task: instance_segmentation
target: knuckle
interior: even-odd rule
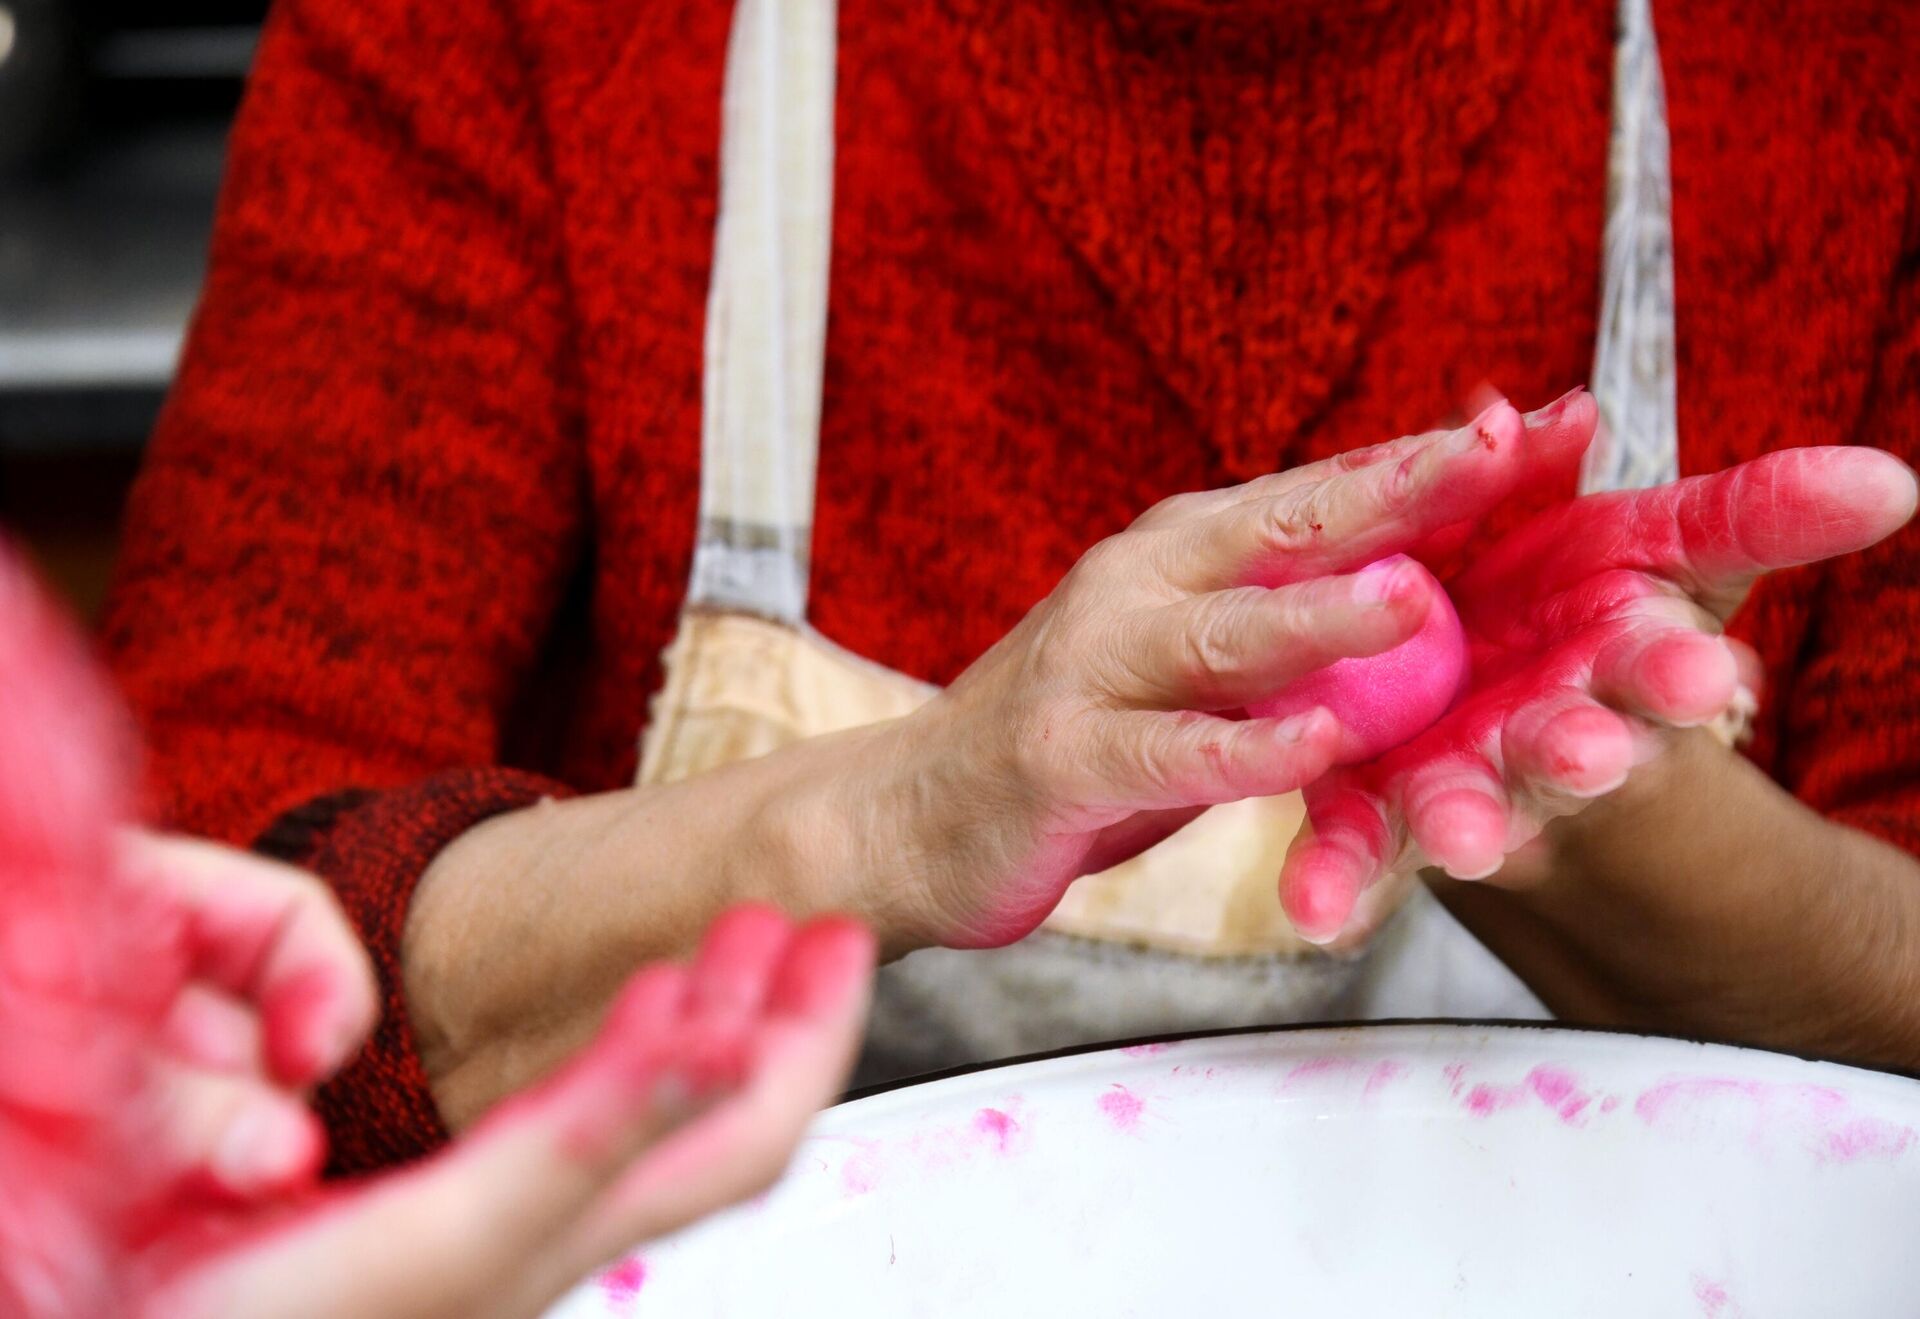
[[[1204,496],[1194,492],[1182,492],[1163,498],[1151,506],[1134,521],[1133,526],[1137,528],[1147,528],[1183,520],[1188,516],[1200,510]]]
[[[1317,543],[1325,532],[1330,504],[1327,483],[1318,483],[1287,498],[1276,500],[1265,507],[1259,531],[1261,548],[1270,553],[1296,552]]]
[[[1129,546],[1125,532],[1099,541],[1084,553],[1069,574],[1070,579],[1077,579],[1081,582],[1103,582],[1118,575],[1125,560],[1129,558]]]
[[[1251,604],[1244,596],[1238,596],[1204,612],[1198,620],[1181,634],[1181,676],[1186,687],[1201,696],[1213,695],[1236,680],[1247,670]]]

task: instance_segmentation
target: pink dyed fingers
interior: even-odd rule
[[[1331,943],[1346,929],[1363,892],[1383,878],[1389,861],[1404,850],[1404,829],[1377,793],[1357,785],[1355,778],[1344,773],[1307,789],[1308,825],[1290,844],[1279,885],[1283,910],[1302,937],[1317,943]]]
[[[1233,710],[1274,693],[1311,672],[1343,658],[1376,655],[1405,641],[1419,629],[1434,601],[1434,593],[1411,563],[1374,565],[1356,574],[1318,579],[1276,589],[1246,587],[1196,596],[1136,615],[1127,648],[1136,680],[1127,696],[1169,709]]]
[[[801,928],[769,986],[766,1011],[754,1040],[753,1074],[741,1091],[671,1136],[630,1171],[583,1224],[570,1245],[571,1255],[598,1263],[639,1241],[661,1235],[766,1189],[780,1176],[813,1114],[833,1100],[852,1067],[866,1013],[876,949],[870,932],[856,923],[828,917]]]
[[[162,1063],[149,1071],[149,1102],[154,1128],[148,1132],[144,1151],[164,1176],[172,1176],[187,1193],[205,1190],[243,1201],[283,1195],[316,1182],[325,1156],[325,1137],[320,1121],[298,1097],[243,1073],[219,1072]]]
[[[1813,562],[1866,548],[1903,526],[1915,509],[1915,483],[1912,471],[1890,454],[1858,446],[1782,450],[1713,475],[1694,477],[1650,490],[1590,496],[1541,515],[1463,577],[1466,594],[1491,598],[1501,591],[1522,590],[1535,595],[1566,589],[1607,572],[1622,569],[1652,574],[1679,584],[1722,618],[1732,611],[1752,579],[1768,571]]]
[[[1740,688],[1740,660],[1721,638],[1680,625],[1651,622],[1632,628],[1600,648],[1593,662],[1592,691],[1598,699],[1619,710],[1657,720],[1671,727],[1692,727],[1713,721],[1732,704]]]
[[[1487,510],[1513,490],[1524,426],[1513,408],[1501,404],[1463,430],[1445,435],[1401,458],[1350,471],[1331,470],[1320,480],[1293,487],[1277,497],[1237,503],[1212,518],[1164,533],[1160,557],[1169,581],[1182,588],[1203,591],[1246,584],[1279,585],[1361,566],[1414,543],[1436,529]]]
[[[261,1015],[267,1067],[275,1079],[291,1085],[313,1084],[338,1067],[364,1040],[377,1014],[377,995],[366,955],[334,899],[321,883],[303,872],[216,844],[131,831],[122,836],[122,866],[136,883],[163,894],[184,921],[190,976],[232,993]]]
[[[628,982],[596,1039],[554,1079],[497,1109],[451,1151],[417,1170],[395,1175],[300,1218],[184,1279],[167,1301],[181,1314],[272,1313],[291,1317],[389,1313],[487,1319],[534,1315],[591,1268],[654,1232],[667,1230],[763,1186],[777,1175],[807,1119],[840,1086],[857,1040],[874,953],[870,935],[843,921],[816,922],[798,931],[767,909],[744,909],[718,923],[691,968],[650,967]]]
[[[1513,851],[1536,836],[1545,823],[1618,786],[1643,753],[1633,722],[1596,702],[1579,687],[1538,683],[1533,675],[1523,675],[1509,688],[1484,692],[1411,743],[1373,764],[1337,774],[1306,789],[1310,827],[1291,847],[1281,875],[1282,905],[1303,936],[1320,943],[1351,936],[1364,897],[1386,878],[1431,864],[1462,880],[1493,876]]]
[[[1244,499],[1213,517],[1168,532],[1169,579],[1189,589],[1205,590],[1249,583],[1275,585],[1348,570],[1417,545],[1434,534],[1486,513],[1521,487],[1571,475],[1592,435],[1595,415],[1591,400],[1581,393],[1562,401],[1530,425],[1509,404],[1496,404],[1460,430],[1422,437],[1361,464],[1329,462],[1317,480],[1292,485],[1272,497]]]

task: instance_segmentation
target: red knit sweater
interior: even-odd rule
[[[689,566],[696,493],[701,352],[728,6],[723,0],[522,0],[512,4],[283,0],[269,25],[234,141],[208,283],[180,376],[134,495],[106,643],[146,727],[157,813],[173,825],[291,855],[334,883],[394,990],[397,936],[415,879],[441,845],[482,818],[549,792],[624,785]],[[1609,105],[1611,3],[1312,0],[843,0],[836,227],[814,578],[814,619],[832,639],[926,679],[948,681],[1049,589],[1083,549],[1168,492],[1218,485],[1436,423],[1482,378],[1529,406],[1586,377],[1594,337]],[[1920,458],[1920,8],[1897,0],[1695,1],[1658,6],[1671,106],[1684,470],[1712,469],[1784,444],[1871,442]],[[1920,615],[1912,532],[1869,553],[1769,583],[1742,619],[1772,678],[1756,755],[1790,790],[1833,817],[1920,848],[1920,686],[1909,663]],[[375,1043],[325,1098],[343,1166],[360,1166],[424,1149],[439,1133],[397,996]]]

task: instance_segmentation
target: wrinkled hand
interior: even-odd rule
[[[1713,721],[1758,684],[1756,659],[1718,633],[1759,574],[1863,549],[1903,526],[1914,510],[1914,476],[1896,458],[1876,450],[1849,447],[1786,450],[1722,472],[1651,490],[1594,495],[1548,509],[1478,556],[1448,587],[1469,636],[1474,673],[1462,702],[1425,733],[1369,764],[1336,771],[1306,790],[1310,827],[1293,845],[1282,876],[1283,904],[1301,933],[1321,941],[1358,937],[1384,910],[1382,880],[1430,863],[1461,879],[1488,877],[1549,822],[1618,787],[1635,765],[1661,753],[1666,732]],[[1591,399],[1580,395],[1565,408],[1568,418],[1590,434],[1596,421]]]
[[[1531,425],[1503,402],[1459,430],[1410,437],[1227,489],[1170,498],[1088,553],[1045,601],[927,708],[898,725],[894,743],[908,747],[885,791],[862,784],[863,796],[883,802],[871,844],[893,863],[907,910],[886,926],[911,926],[923,943],[986,947],[1018,939],[1044,919],[1073,878],[1107,867],[1158,840],[1208,805],[1293,790],[1321,775],[1332,762],[1342,731],[1324,709],[1284,718],[1240,718],[1246,705],[1339,658],[1378,655],[1416,632],[1436,597],[1423,574],[1354,571],[1483,515],[1515,490],[1570,477],[1587,438],[1551,416]]]

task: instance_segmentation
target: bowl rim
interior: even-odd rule
[[[1323,1032],[1369,1032],[1387,1028],[1438,1027],[1538,1033],[1548,1035],[1587,1035],[1675,1042],[1774,1056],[1920,1082],[1920,1070],[1858,1061],[1839,1056],[1674,1031],[1612,1027],[1597,1024],[1521,1018],[1397,1017],[1359,1020],[1332,1020],[1221,1027],[1161,1033],[1069,1046],[918,1073],[845,1091],[826,1111],[908,1088],[1041,1062],[1197,1040]]]

